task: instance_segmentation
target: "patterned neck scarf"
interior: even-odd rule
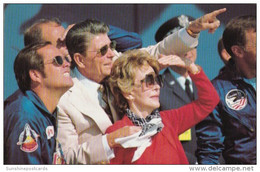
[[[151,120],[156,118],[161,119],[161,117],[158,109],[155,110],[149,115],[145,118],[141,118],[134,114],[131,110],[127,108],[126,110],[126,114],[128,118],[132,121],[134,125],[139,126],[143,127],[142,128],[142,131],[140,135],[138,136],[142,136],[146,134],[148,130],[152,128],[157,124],[149,123]],[[157,128],[157,132],[160,132],[162,130],[163,126],[163,125],[164,124],[160,123]]]

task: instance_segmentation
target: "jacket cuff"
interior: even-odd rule
[[[198,42],[199,34],[198,35],[196,38],[193,37],[188,34],[186,28],[181,28],[183,29],[180,29],[178,33],[179,35],[179,36],[186,45],[192,48],[196,48],[198,46]]]

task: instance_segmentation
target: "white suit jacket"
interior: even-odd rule
[[[112,124],[108,116],[99,104],[96,97],[91,97],[90,91],[76,78],[73,78],[74,86],[71,88],[62,96],[58,105],[59,110],[58,117],[58,139],[62,146],[62,148],[67,163],[72,164],[97,164],[106,162],[110,162],[104,149],[102,142],[102,136],[108,127]],[[166,54],[164,55],[174,54],[181,55],[185,53],[198,45],[198,38],[191,38],[184,29],[180,30],[180,31],[168,36],[162,41],[155,45],[143,49],[158,58],[158,54]],[[117,116],[113,115],[114,121],[118,120]],[[117,59],[120,55],[120,53],[115,52]]]

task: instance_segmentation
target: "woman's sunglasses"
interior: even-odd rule
[[[115,50],[116,46],[116,41],[111,41],[109,45],[106,45],[101,48],[97,51],[88,51],[91,52],[97,52],[97,55],[99,52],[102,56],[106,55],[107,51],[108,53],[108,48],[112,49],[110,50]]]
[[[53,63],[58,66],[62,66],[64,61],[63,58],[63,57],[59,56],[57,56],[55,57],[48,62],[48,61],[44,64],[49,64]],[[70,57],[66,56],[64,58],[68,63],[71,63],[71,61]]]
[[[153,74],[147,74],[144,79],[140,81],[144,89],[144,85],[146,88],[152,88],[155,84],[156,82],[161,88],[163,85],[163,79],[161,75],[154,76]]]

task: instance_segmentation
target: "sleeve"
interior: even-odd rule
[[[133,149],[135,148],[128,148],[126,149],[122,147],[117,147],[113,149],[114,151],[115,157],[110,160],[110,164],[128,164],[130,163],[133,156],[133,151],[134,153]],[[123,127],[124,125],[122,123],[116,122],[115,124],[107,128],[106,133],[108,134],[112,132],[117,130],[118,129]]]
[[[75,110],[72,112],[73,107],[70,106],[73,106],[67,103],[67,104],[63,107],[59,105],[58,120],[58,139],[62,146],[62,150],[63,150],[66,161],[69,164],[97,164],[108,163],[108,158],[105,151],[102,141],[102,134],[94,135],[88,135],[87,141],[81,144],[79,142],[79,136],[76,129],[74,122],[76,122],[72,119],[71,119],[69,114],[74,113],[74,116],[75,115],[82,116],[82,115],[79,111],[75,111]]]
[[[177,119],[178,123],[176,127],[177,133],[180,134],[182,133],[193,126],[201,121],[212,112],[216,105],[217,105],[219,101],[219,97],[217,92],[212,84],[205,74],[201,68],[201,71],[197,74],[190,74],[190,76],[195,84],[198,90],[198,99],[190,103],[175,110],[174,109],[176,115],[168,115],[168,118],[173,121]]]
[[[42,149],[43,145],[42,145],[44,141],[40,140],[44,137],[40,135],[39,126],[37,125],[32,121],[28,119],[24,118],[18,118],[20,117],[27,116],[23,113],[27,113],[25,112],[11,112],[13,113],[9,116],[14,116],[16,117],[11,120],[7,122],[9,123],[5,123],[5,136],[5,149],[4,147],[5,153],[4,151],[5,157],[5,164],[10,164],[49,164],[53,162],[47,162],[48,157],[44,158],[42,154],[43,150]]]
[[[221,111],[222,107],[222,101],[219,102],[219,103],[211,113],[202,121],[196,125],[195,130],[196,128],[197,144],[197,154],[196,154],[198,161],[199,164],[219,164],[219,159],[221,155],[224,148],[224,136],[222,132],[223,122],[222,124],[221,113],[223,116],[224,111]],[[216,89],[219,90],[219,89],[216,84],[214,84]]]
[[[222,123],[219,115],[218,108],[219,107],[216,107],[211,114],[198,124],[196,126],[197,146],[197,152],[196,154],[198,161],[199,164],[219,164],[219,159],[224,148],[224,143],[223,145],[224,139],[224,135],[223,137],[221,129],[222,127]]]
[[[198,45],[198,37],[196,38],[191,37],[188,33],[187,33],[185,28],[181,29],[179,31],[172,34],[165,38],[161,41],[155,45],[153,45],[142,49],[148,51],[149,53],[157,58],[158,58],[160,54],[169,55],[177,55],[181,56],[185,54],[187,52],[194,48]]]
[[[115,40],[117,42],[116,49],[119,52],[124,52],[128,50],[133,49],[141,48],[142,46],[142,41],[140,35],[134,32],[129,32],[114,26],[110,25],[110,31],[108,32],[108,36],[111,40]]]

